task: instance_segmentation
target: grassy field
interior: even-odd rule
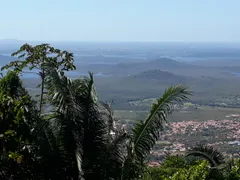
[[[172,115],[169,116],[168,120],[171,122],[185,121],[194,120],[200,121],[213,120],[225,119],[227,115],[236,114],[240,114],[240,109],[234,108],[211,107],[208,106],[198,106],[197,109],[185,110],[179,110],[175,111]],[[136,122],[138,120],[143,119],[147,116],[148,112],[149,111],[140,111],[122,110],[115,110],[115,114],[118,119]]]

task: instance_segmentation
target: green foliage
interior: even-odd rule
[[[4,178],[4,174],[9,174],[9,178],[10,177],[17,179],[22,178],[23,173],[19,174],[21,171],[25,171],[25,175],[30,177],[34,174],[32,170],[33,170],[34,166],[32,166],[35,150],[36,148],[34,140],[34,130],[39,119],[37,110],[35,104],[31,99],[26,90],[22,87],[22,83],[19,78],[17,73],[9,71],[6,76],[0,79],[0,153],[2,161],[0,164],[1,173]],[[15,168],[17,170],[11,173],[7,167],[5,168],[2,167],[7,165],[3,162],[9,163],[9,168]]]
[[[184,168],[175,173],[173,176],[167,177],[163,180],[206,180],[209,173],[209,166],[207,161],[204,161],[197,165],[191,166],[188,169]]]
[[[43,96],[45,92],[44,93],[44,88],[46,76],[46,71],[53,69],[59,69],[62,71],[75,70],[76,68],[73,64],[74,60],[73,58],[73,54],[66,51],[62,51],[58,49],[56,49],[52,47],[48,44],[42,44],[34,46],[27,44],[22,45],[19,50],[13,53],[12,52],[12,56],[17,56],[18,54],[18,60],[10,62],[10,63],[2,67],[1,70],[12,68],[13,68],[15,72],[20,73],[24,70],[22,69],[27,68],[31,71],[32,69],[36,69],[39,70],[38,74],[41,78],[41,83],[36,87],[41,87],[41,94],[36,96],[40,96],[40,100],[39,105],[40,113],[42,113],[43,108],[43,104],[45,104],[45,100]]]
[[[176,173],[183,168],[178,167],[180,168],[164,167],[165,168],[161,167],[149,167],[145,172],[143,176],[142,180],[163,180],[167,178],[165,177],[169,177]]]
[[[164,178],[169,176],[177,172],[177,170],[178,170],[180,169],[170,168],[154,167],[148,167],[146,171],[144,173],[142,180],[163,180]]]
[[[156,167],[149,167],[145,172],[143,177],[142,180],[204,180],[208,178],[209,171],[209,167],[207,161],[197,161],[193,164],[191,165],[186,163],[183,158],[181,158],[177,156],[173,156],[164,161],[162,166]],[[173,162],[177,162],[177,165],[172,164]]]
[[[73,70],[76,68],[73,64],[74,60],[73,59],[73,54],[66,51],[62,51],[53,47],[52,47],[48,44],[42,44],[34,46],[27,44],[22,45],[19,50],[13,53],[12,52],[12,56],[18,56],[19,60],[13,61],[9,64],[5,66],[2,67],[1,70],[12,68],[17,72],[22,72],[23,69],[27,67],[30,71],[34,68],[41,70],[42,70],[48,67],[59,68],[61,68],[61,70]],[[22,60],[23,57],[26,60]]]
[[[168,156],[167,156],[161,166],[163,168],[180,168],[187,167],[189,164],[185,158],[184,157],[184,156],[177,155],[175,156],[170,155]]]
[[[239,180],[240,178],[240,159],[230,159],[226,164],[226,166],[224,170],[223,169],[224,176],[226,180]]]
[[[160,166],[153,167],[149,167],[146,169],[144,174],[142,180],[196,180],[232,180],[239,180],[240,178],[240,160],[238,159],[232,159],[226,163],[224,168],[217,169],[213,169],[208,165],[210,165],[207,160],[197,161],[192,162],[194,163],[189,163],[187,159],[184,159],[184,156],[168,156],[163,162]]]
[[[22,146],[27,144],[20,145],[24,140],[26,144],[29,143],[30,132],[34,125],[34,118],[37,118],[37,112],[35,108],[35,103],[31,99],[26,90],[22,87],[22,83],[15,72],[8,72],[8,74],[0,80],[0,133],[5,145],[5,149],[9,151],[16,149],[16,146]]]
[[[212,180],[228,180],[232,179],[235,180],[239,179],[240,167],[239,169],[240,163],[240,159],[232,159],[226,163],[223,161],[221,153],[218,152],[212,148],[208,146],[201,145],[197,145],[192,147],[192,149],[188,152],[190,152],[194,149],[196,153],[191,154],[191,156],[177,155],[171,156],[173,155],[167,155],[163,162],[160,166],[156,167],[148,167],[145,171],[143,178],[143,180],[164,180],[175,179],[179,180],[188,179],[198,179],[203,180],[201,179]],[[220,162],[216,167],[211,167],[211,164],[214,158],[216,162]],[[193,158],[194,156],[199,157],[199,154],[201,154],[202,159],[197,158]],[[199,152],[206,153],[203,155]],[[206,159],[206,155],[208,156]]]

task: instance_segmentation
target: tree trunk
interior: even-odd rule
[[[42,81],[41,84],[41,88],[40,101],[39,110],[41,115],[43,112],[43,102],[44,88],[45,73],[45,72],[43,69],[41,76]]]

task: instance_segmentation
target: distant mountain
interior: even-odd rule
[[[138,63],[136,59],[133,63],[129,58],[128,62],[125,58],[125,62],[114,64],[107,64],[101,63],[105,61],[98,62],[95,64],[86,64],[82,63],[77,65],[77,69],[82,73],[86,73],[89,71],[96,73],[105,73],[120,76],[127,76],[139,73],[150,70],[157,70],[166,71],[178,75],[194,77],[208,76],[215,77],[221,77],[223,78],[233,76],[228,72],[240,72],[240,66],[239,66],[233,70],[233,67],[229,68],[229,66],[220,67],[216,67],[208,66],[205,61],[206,66],[198,64],[189,64],[193,62],[186,62],[178,61],[168,58],[158,58],[156,59],[147,61],[147,60],[143,61],[139,60]],[[118,60],[112,57],[111,61],[115,62]],[[87,56],[85,60],[86,61],[88,60]],[[214,64],[220,64],[215,62],[214,62]],[[118,62],[120,62],[119,57]]]
[[[141,71],[145,70],[156,69],[160,69],[166,71],[167,71],[170,69],[188,68],[193,68],[196,66],[182,62],[179,62],[175,60],[167,58],[159,58],[154,60],[141,62],[133,63],[123,63],[115,65],[115,68],[122,68],[137,69]]]
[[[131,75],[125,78],[122,78],[128,81],[132,81],[144,83],[149,83],[154,82],[164,84],[173,84],[186,83],[192,79],[192,78],[179,75],[169,72],[160,70],[158,69],[154,69],[145,71],[132,75]]]
[[[174,72],[177,70],[181,70],[197,68],[196,66],[182,62],[179,62],[172,59],[166,58],[160,58],[153,60],[149,61],[133,62],[126,63],[110,64],[101,64],[81,65],[79,68],[80,71],[92,71],[96,73],[102,72],[117,75],[130,75],[142,72],[148,70],[156,69],[160,69],[163,71],[169,71]]]
[[[169,72],[163,71],[156,69],[152,69],[154,70],[149,70],[133,75],[131,75],[131,77],[136,79],[143,80],[151,80],[164,81],[172,83],[179,83],[185,81],[186,81],[187,77],[182,76],[174,74]]]
[[[167,69],[184,68],[196,67],[193,65],[182,62],[177,61],[169,58],[159,58],[157,59],[146,62],[140,63],[138,63],[139,68],[140,67],[149,68],[153,69],[151,68]]]
[[[8,63],[14,59],[14,58],[10,56],[0,55],[0,65],[4,65]]]
[[[187,85],[192,92],[193,90],[195,100],[197,99],[201,99],[202,94],[210,98],[212,98],[217,93],[221,94],[226,92],[229,93],[229,91],[236,94],[235,89],[239,89],[239,80],[236,78],[230,78],[224,79],[220,77],[219,78],[210,76],[205,73],[207,75],[199,75],[198,77],[194,77],[185,72],[185,75],[181,75],[167,71],[163,71],[158,69],[150,69],[152,70],[147,70],[137,73],[128,76],[120,77],[111,76],[107,78],[98,78],[96,82],[96,86],[101,96],[105,100],[120,99],[120,101],[127,101],[132,100],[149,98],[153,97],[157,97],[167,88],[172,85],[183,84]],[[229,90],[228,87],[232,87]]]

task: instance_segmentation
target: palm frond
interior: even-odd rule
[[[72,113],[73,117],[68,111],[66,115],[57,111],[52,113],[50,119],[48,120],[52,122],[52,130],[54,134],[57,138],[56,139],[56,143],[59,148],[61,163],[62,163],[60,167],[62,172],[63,170],[68,177],[74,176],[73,177],[80,175],[82,171],[81,165],[82,161],[82,145],[81,143],[82,133],[79,133],[79,129],[82,129],[80,124],[75,124],[76,120],[75,121],[76,115]]]
[[[122,168],[124,161],[126,157],[126,141],[128,137],[128,135],[126,131],[122,128],[120,124],[118,125],[114,124],[116,123],[116,119],[115,119],[113,110],[111,108],[111,103],[103,103],[102,101],[101,105],[101,109],[104,109],[101,111],[101,115],[103,119],[103,121],[106,125],[107,135],[107,139],[106,146],[104,151],[101,155],[102,162],[104,162],[101,166],[103,167],[104,177],[103,179],[117,179],[115,180],[121,179],[122,172]]]
[[[125,133],[122,134],[116,137],[115,138],[112,142],[108,143],[108,145],[103,155],[104,155],[102,161],[105,163],[101,165],[104,169],[105,176],[106,178],[104,179],[107,179],[107,177],[111,179],[117,179],[115,180],[121,179],[122,172],[122,168],[126,157],[126,153],[125,149],[126,143],[127,134]]]
[[[165,92],[160,99],[158,99],[157,103],[152,105],[152,108],[149,115],[148,116],[145,120],[138,123],[136,125],[133,129],[133,133],[131,138],[132,140],[134,154],[136,154],[137,158],[142,159],[147,155],[148,155],[151,149],[155,144],[159,137],[160,133],[163,129],[163,124],[168,121],[167,120],[167,116],[172,113],[175,104],[180,103],[185,100],[188,100],[188,96],[191,94],[184,85],[179,85],[177,86],[168,88]]]
[[[97,103],[98,97],[95,86],[94,87],[94,82],[93,73],[89,73],[89,77],[87,77],[76,79],[72,82],[71,88],[75,94],[76,98],[78,101],[79,102],[83,100],[83,99],[87,99],[91,101],[93,103]]]
[[[72,111],[76,110],[80,110],[77,108],[79,108],[76,104],[75,99],[75,95],[71,88],[72,84],[72,81],[65,76],[64,77],[64,73],[58,70],[56,70],[52,68],[53,69],[48,70],[46,74],[46,87],[48,91],[48,94],[52,100],[53,101],[51,101],[54,106],[58,108],[56,109],[61,112],[65,112],[68,111],[68,108],[73,108],[71,109]]]
[[[224,163],[224,156],[219,152],[213,148],[213,147],[202,144],[198,144],[194,146],[190,148],[191,149],[187,151],[186,156],[194,156],[201,157],[208,160],[211,166],[214,167],[215,167]]]
[[[114,155],[114,156],[117,160],[119,162],[123,163],[124,160],[126,156],[125,148],[126,144],[126,141],[128,137],[128,134],[126,132],[122,132],[124,133],[117,135],[113,141],[112,140],[111,146],[113,151],[112,155]]]
[[[114,115],[114,113],[111,107],[111,103],[103,102],[101,102],[101,106],[103,106],[103,110],[101,111],[102,115],[103,118],[106,119],[107,126],[108,130],[107,129],[108,133],[108,137],[111,138],[111,135],[117,133],[116,130],[117,132],[116,125],[116,119]]]

